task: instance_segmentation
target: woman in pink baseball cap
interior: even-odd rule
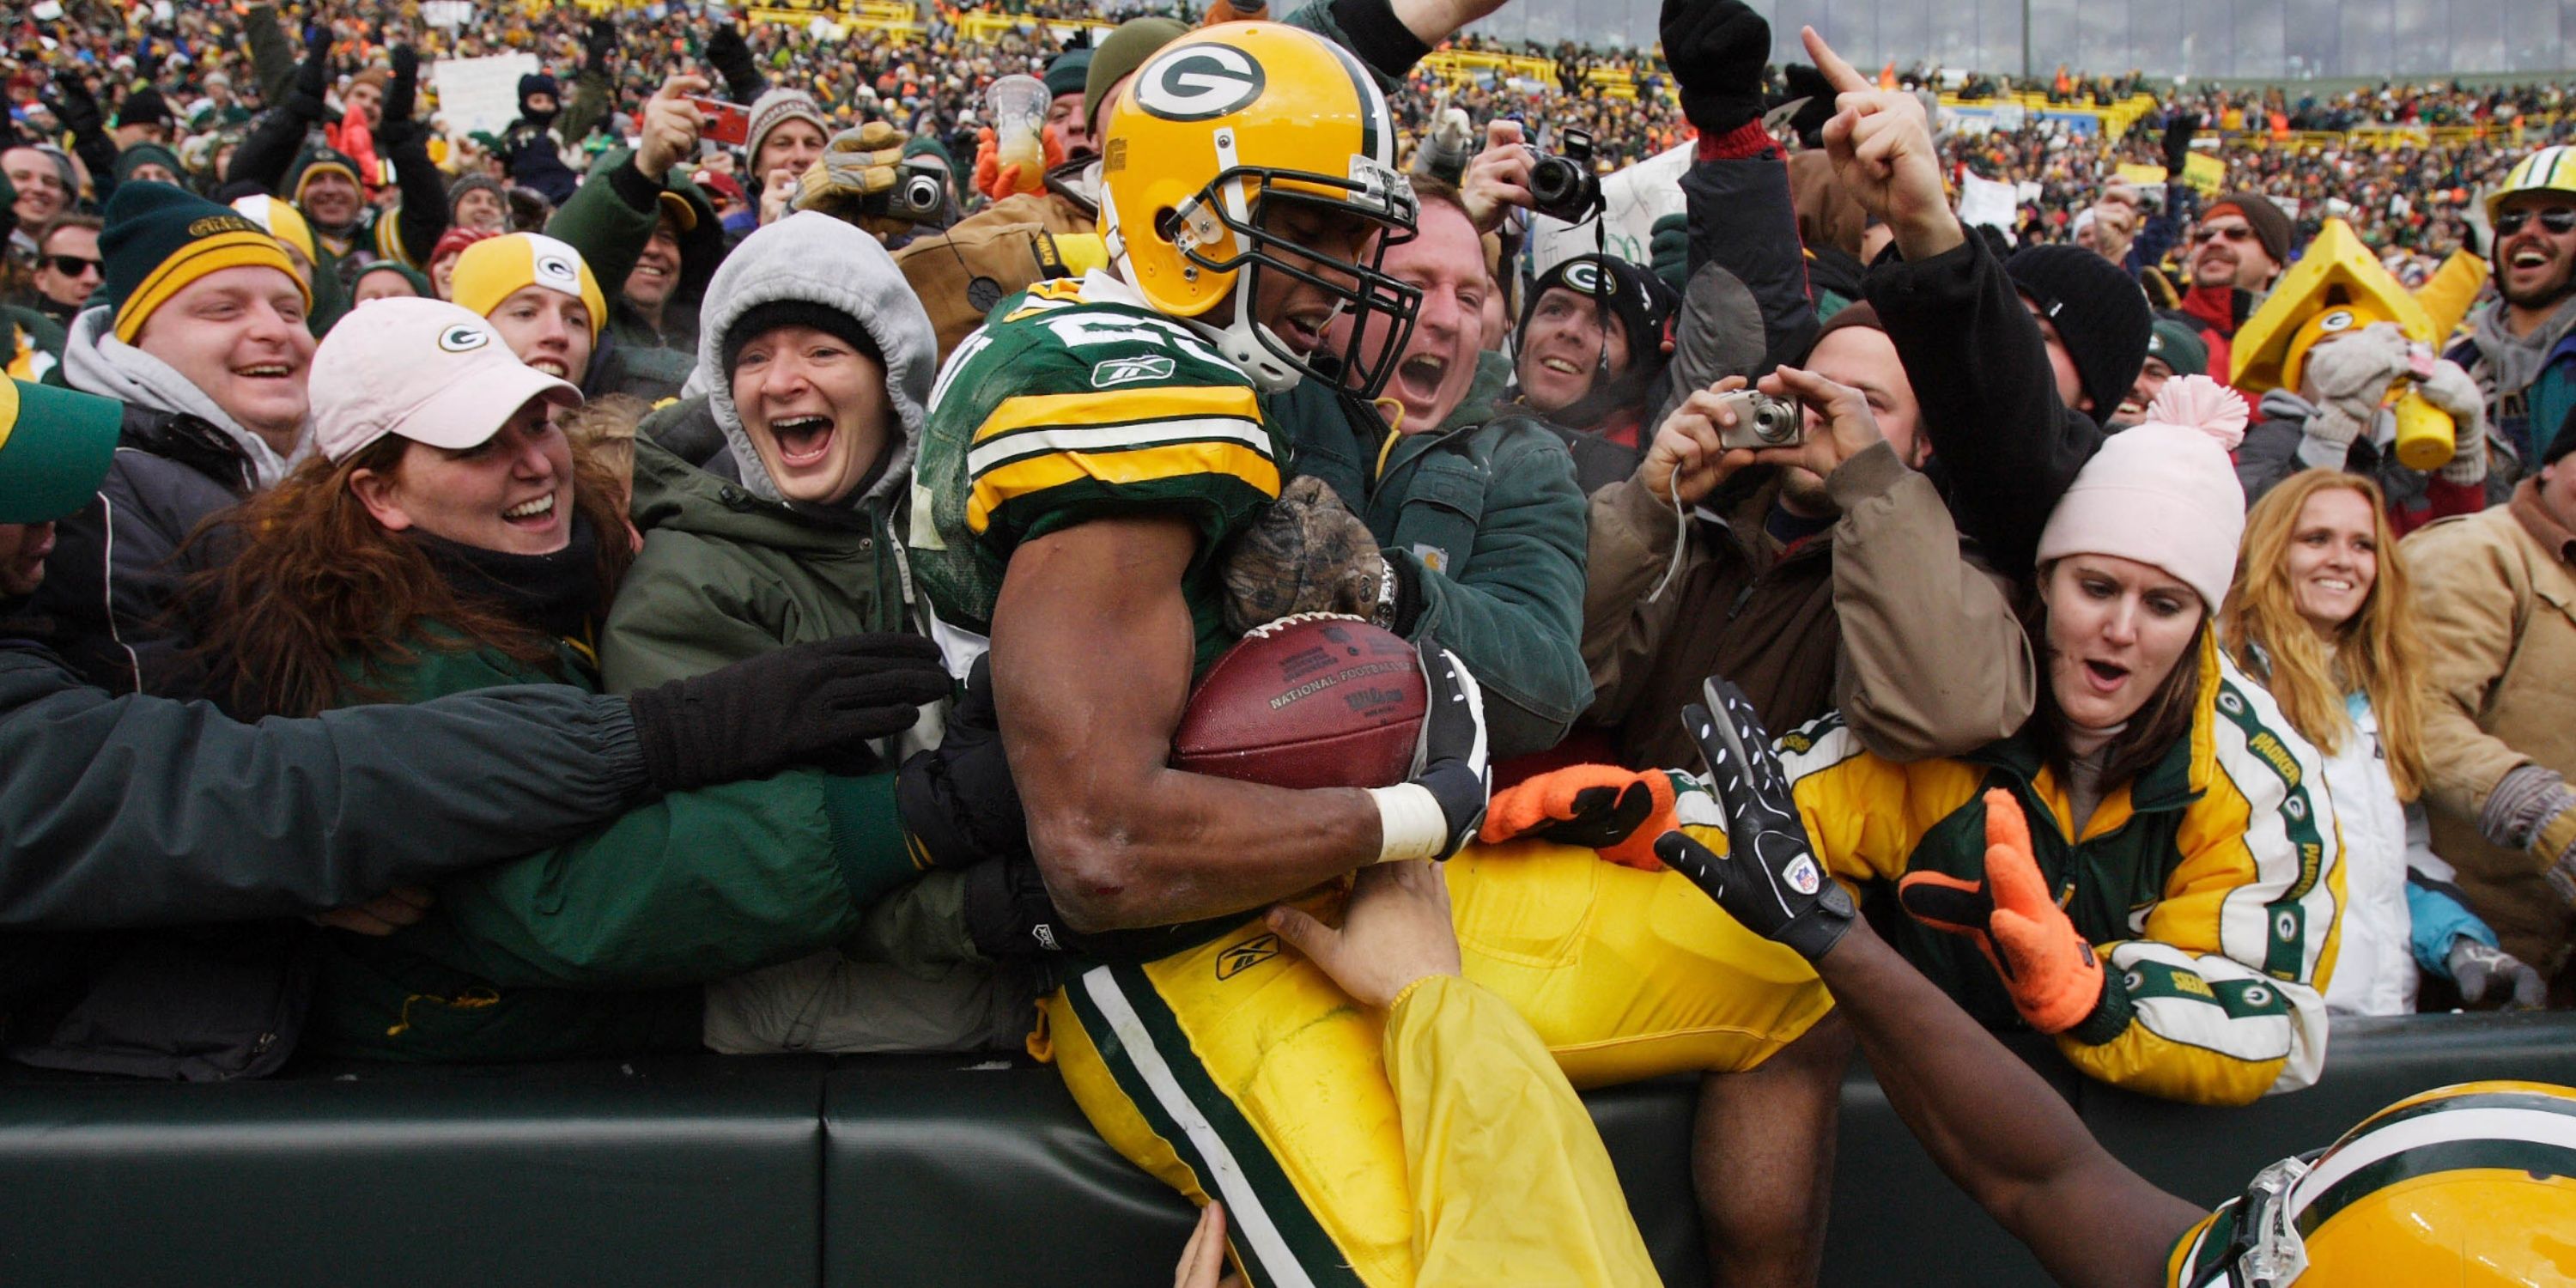
[[[217,540],[240,546],[236,559],[192,584],[191,607],[217,692],[237,714],[305,715],[359,703],[421,701],[473,689],[539,681],[598,689],[594,635],[632,553],[614,480],[568,441],[552,414],[581,400],[569,382],[525,365],[488,321],[451,302],[394,297],[349,314],[316,351],[312,379],[316,454],[271,492],[226,516]],[[579,841],[453,880],[421,923],[395,940],[327,931],[305,1049],[348,1056],[422,1061],[509,1060],[698,1046],[704,981],[807,955],[849,935],[871,893],[915,875],[898,829],[883,823],[892,777],[796,772],[668,795]],[[851,644],[876,665],[852,693],[816,697],[869,713],[872,738],[899,732],[950,686],[925,640],[884,636]],[[424,781],[423,792],[496,790],[498,785]],[[633,694],[642,722],[657,693]]]

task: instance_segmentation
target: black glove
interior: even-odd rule
[[[1476,835],[1491,797],[1487,734],[1482,713],[1480,686],[1455,655],[1446,649],[1428,646],[1420,654],[1429,700],[1419,739],[1414,774],[1404,786],[1419,786],[1436,802],[1447,829],[1445,842],[1434,857],[1445,861]]]
[[[859,772],[873,767],[875,757],[865,742],[900,732],[915,723],[920,705],[946,697],[951,685],[931,641],[908,635],[864,634],[791,647],[629,696],[650,787],[663,793],[761,777],[801,763]]]
[[[320,120],[325,110],[325,99],[329,85],[330,50],[333,43],[333,35],[327,23],[312,23],[305,30],[306,57],[297,69],[288,101],[288,106],[308,119]]]
[[[989,859],[1027,859],[1031,855],[1022,805],[999,738],[988,656],[977,658],[937,749],[917,752],[904,763],[897,777],[896,809],[919,867],[964,868]]]
[[[746,103],[755,97],[764,80],[751,50],[735,24],[728,22],[716,27],[705,47],[706,58],[724,80],[729,93]]]
[[[62,69],[55,72],[52,79],[56,94],[45,102],[65,131],[78,138],[103,128],[104,118],[97,100],[80,74],[76,70]]]
[[[415,50],[407,44],[396,44],[390,52],[392,75],[381,105],[380,134],[391,134],[397,126],[410,126],[416,111],[419,59]]]
[[[1702,689],[1711,706],[1686,706],[1682,718],[1708,765],[1712,788],[1726,817],[1729,852],[1722,857],[1678,829],[1665,833],[1654,846],[1657,856],[1700,886],[1743,926],[1814,961],[1830,950],[1848,929],[1856,912],[1850,896],[1817,862],[1792,798],[1791,789],[1750,702],[1731,684],[1712,677]]]
[[[1763,74],[1772,47],[1769,23],[1741,0],[1664,0],[1659,24],[1665,60],[1672,69],[1685,115],[1706,137],[1727,134],[1761,115]]]
[[[1068,929],[1049,895],[1034,859],[1024,854],[1013,858],[996,858],[969,868],[964,875],[964,926],[977,952],[995,960],[1080,951],[1086,946],[1084,937]]]
[[[2177,110],[2169,115],[2162,141],[2162,150],[2169,181],[2180,181],[2192,141],[2198,128],[2198,117],[2196,113]]]
[[[608,74],[608,59],[618,46],[615,25],[605,17],[594,17],[586,25],[584,40],[586,70],[604,76]]]

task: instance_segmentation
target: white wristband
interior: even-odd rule
[[[1448,845],[1449,833],[1446,817],[1429,789],[1415,782],[1367,790],[1379,810],[1381,823],[1381,849],[1376,862],[1433,859],[1439,857]]]

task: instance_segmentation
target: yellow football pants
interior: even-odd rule
[[[1418,1274],[1403,1131],[1382,1056],[1383,1016],[1351,1000],[1318,969],[1255,922],[1190,951],[1146,965],[1092,968],[1046,1000],[1041,1038],[1088,1118],[1114,1148],[1199,1203],[1223,1199],[1237,1261],[1256,1288],[1341,1284],[1410,1288]],[[1447,866],[1466,976],[1509,1002],[1536,1032],[1575,1086],[1601,1086],[1677,1072],[1748,1070],[1806,1031],[1832,1004],[1803,959],[1744,930],[1683,876],[1615,867],[1585,849],[1526,842],[1465,850]],[[1491,1176],[1479,1201],[1504,1206],[1538,1191],[1511,1177]],[[1548,1230],[1558,1213],[1529,1211],[1523,1229]],[[1455,1184],[1475,1169],[1447,1169]]]

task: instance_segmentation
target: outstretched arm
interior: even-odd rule
[[[1656,844],[1658,857],[1696,883],[1747,928],[1802,953],[1825,982],[1893,1106],[1946,1174],[2031,1250],[2059,1283],[2085,1288],[2145,1288],[2160,1283],[2169,1250],[2202,1213],[2149,1184],[2104,1151],[2061,1097],[1873,932],[1815,856],[1785,776],[1748,701],[1730,685],[1711,682],[1712,707],[1686,707],[1685,720],[1700,743],[1726,824],[1724,856],[1681,829],[1666,833]]]
[[[2206,1213],[2152,1185],[2102,1149],[2060,1095],[1865,925],[1860,922],[1815,964],[1892,1105],[1943,1171],[2028,1248],[2058,1282],[2083,1288],[2145,1288],[2162,1282],[2166,1259],[2177,1239]]]

